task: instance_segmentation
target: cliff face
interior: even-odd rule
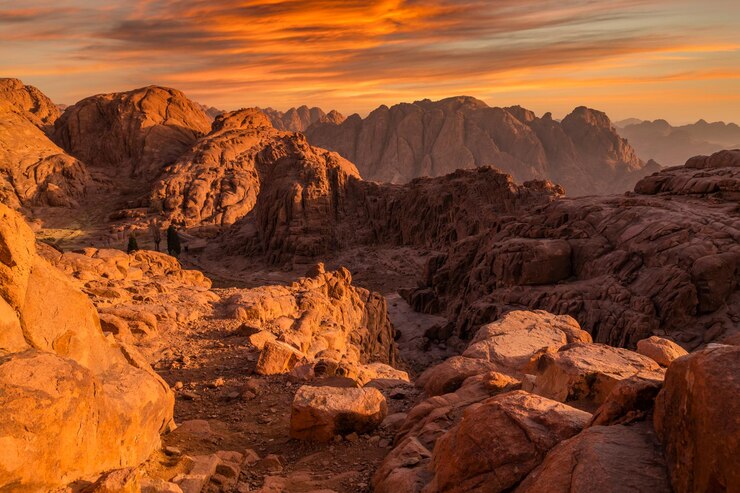
[[[68,108],[56,122],[52,137],[58,145],[90,166],[105,169],[114,174],[154,179],[165,165],[172,163],[200,137],[210,131],[211,121],[198,105],[189,100],[178,90],[152,86],[127,92],[97,95],[87,98]]]
[[[553,120],[548,113],[540,119],[531,112],[520,107],[496,108],[470,97],[457,97],[434,102],[427,100],[396,105],[390,108],[381,106],[364,119],[355,114],[340,124],[318,122],[305,131],[312,144],[335,151],[355,163],[365,179],[395,183],[405,183],[416,177],[444,175],[457,169],[491,165],[511,174],[518,181],[549,179],[564,186],[569,195],[617,193],[629,190],[640,177],[658,169],[654,166],[647,169],[627,143],[618,136],[605,114],[582,107],[577,108],[560,123]]]
[[[0,79],[0,202],[15,208],[32,205],[75,206],[84,194],[89,181],[89,176],[83,164],[67,154],[50,140],[45,133],[59,116],[58,108],[36,88],[24,85],[16,79]]]

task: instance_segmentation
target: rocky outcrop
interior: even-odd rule
[[[737,333],[740,301],[740,250],[737,243],[740,227],[737,203],[728,192],[740,186],[734,160],[721,156],[691,162],[686,168],[668,170],[644,179],[636,186],[637,194],[604,198],[561,199],[513,217],[495,215],[480,232],[454,244],[443,253],[430,257],[421,287],[408,293],[408,301],[418,310],[432,313],[441,312],[454,322],[448,333],[470,338],[481,324],[508,310],[526,308],[571,315],[590,331],[595,341],[616,346],[635,347],[638,341],[662,332],[688,349]],[[671,186],[661,191],[644,183],[665,183],[685,174],[693,175],[691,188],[701,189],[701,193]],[[706,183],[723,183],[719,188],[701,185]]]
[[[331,110],[327,115],[321,108],[315,107],[310,108],[304,105],[297,108],[294,107],[284,112],[270,108],[261,109],[271,121],[273,127],[279,130],[294,132],[303,132],[313,124],[318,123],[325,123],[340,124],[344,121],[345,117],[335,110]]]
[[[324,442],[330,441],[338,435],[342,436],[352,433],[369,433],[379,426],[387,414],[387,406],[385,398],[376,388],[344,388],[303,386],[297,391],[292,404],[290,426],[290,436],[297,439]]]
[[[495,364],[497,371],[483,366],[475,372],[468,366],[457,367],[446,362],[430,369],[416,383],[426,389],[441,373],[463,383],[451,393],[431,396],[415,405],[408,413],[394,440],[394,447],[377,470],[373,480],[374,491],[382,493],[400,491],[422,492],[517,491],[569,491],[573,484],[583,485],[585,491],[622,491],[621,484],[610,484],[613,479],[634,470],[627,484],[649,486],[658,491],[670,491],[666,466],[649,419],[653,409],[653,401],[662,383],[663,373],[655,362],[636,353],[589,342],[589,336],[570,317],[538,312],[510,312],[498,322],[483,327],[463,355],[464,359]],[[552,392],[553,366],[580,370],[569,372],[590,391],[558,395]]]
[[[58,107],[44,94],[40,90],[33,86],[25,85],[18,79],[6,78],[0,78],[0,100],[8,103],[19,113],[23,115],[32,123],[43,131],[49,130],[59,117],[61,113]]]
[[[675,343],[669,340],[655,336],[652,336],[637,342],[637,352],[652,359],[662,366],[667,367],[676,359],[687,354],[686,350]]]
[[[706,348],[675,360],[668,368],[664,386],[656,401],[654,420],[655,428],[664,445],[674,491],[681,493],[700,491],[733,491],[740,482],[740,471],[737,467],[737,458],[740,454],[740,438],[737,432],[740,425],[740,406],[736,397],[740,391],[740,346],[710,345]]]
[[[522,107],[496,108],[470,97],[456,97],[434,102],[428,100],[399,104],[392,107],[381,106],[364,119],[354,114],[340,124],[329,122],[315,124],[305,131],[309,140],[314,145],[335,151],[356,164],[364,179],[402,184],[421,176],[442,176],[457,169],[493,165],[509,173],[519,182],[535,179],[549,179],[564,186],[569,195],[580,195],[622,192],[631,189],[639,178],[658,169],[655,165],[647,166],[639,160],[627,142],[619,137],[604,113],[582,107],[577,108],[561,122],[554,121],[549,113],[540,118]]]
[[[302,222],[307,215],[322,216],[330,212],[328,208],[331,194],[338,193],[335,188],[349,176],[356,176],[357,172],[353,165],[334,154],[309,146],[302,135],[277,131],[273,128],[265,115],[257,109],[245,109],[217,116],[212,131],[174,164],[168,168],[153,189],[151,199],[154,209],[161,208],[172,220],[191,225],[230,225],[253,211],[254,218],[249,220],[252,226],[273,245],[263,245],[259,241],[251,248],[275,251],[279,255],[279,244],[291,240],[285,237],[299,224],[283,227],[282,222]],[[308,228],[319,228],[313,235],[320,242],[326,234],[317,222],[317,217],[310,217]],[[303,233],[301,241],[309,242],[307,235]]]
[[[86,98],[68,108],[56,122],[52,136],[54,141],[66,151],[92,167],[104,170],[109,174],[124,177],[134,176],[142,178],[146,181],[155,179],[165,166],[172,163],[200,137],[210,131],[211,122],[198,105],[187,99],[184,94],[177,90],[155,86],[151,86],[126,92],[98,95]]]
[[[576,436],[559,444],[550,451],[543,462],[513,491],[517,493],[536,493],[544,491],[556,493],[565,493],[574,491],[614,493],[629,491],[639,491],[661,493],[671,493],[671,489],[662,452],[653,432],[647,424],[641,424],[637,426],[600,426],[589,428]]]
[[[147,355],[157,352],[162,343],[161,334],[176,329],[180,324],[195,320],[211,312],[212,305],[220,298],[209,289],[212,282],[199,271],[183,269],[177,259],[162,253],[143,250],[128,254],[119,250],[87,248],[83,250],[61,253],[50,247],[42,246],[39,253],[55,266],[70,275],[79,288],[92,300],[98,311],[103,331],[112,335],[119,341],[135,345]]]
[[[160,433],[171,427],[174,398],[167,384],[153,372],[140,354],[131,346],[117,343],[103,334],[95,309],[85,295],[75,288],[65,276],[36,254],[33,234],[20,217],[4,206],[0,206],[0,243],[2,252],[0,270],[0,308],[3,312],[3,328],[0,332],[0,406],[3,416],[0,425],[0,488],[33,491],[46,490],[113,469],[139,465],[160,445]]]
[[[335,375],[358,378],[363,364],[375,362],[393,365],[397,362],[397,351],[394,341],[394,330],[388,318],[386,301],[380,294],[353,286],[350,272],[343,268],[333,272],[324,272],[322,264],[309,277],[303,278],[287,286],[266,286],[245,290],[237,290],[224,298],[224,309],[256,334],[262,332],[272,333],[278,341],[264,344],[261,357],[263,373],[271,374],[288,372],[304,358],[311,364],[316,374]]]
[[[50,140],[44,132],[54,123],[59,114],[55,105],[36,88],[24,85],[16,79],[0,79],[0,202],[13,207],[43,205],[73,207],[84,196],[89,180],[89,176],[83,164],[67,154]]]

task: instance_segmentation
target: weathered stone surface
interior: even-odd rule
[[[701,491],[735,491],[740,483],[740,470],[737,466],[740,455],[740,405],[737,397],[740,393],[740,346],[710,345],[703,349],[675,360],[668,368],[664,386],[656,401],[654,420],[655,428],[664,445],[673,488],[678,493]]]
[[[605,427],[599,426],[588,429],[554,447],[539,466],[530,473],[527,477],[514,491],[518,493],[538,493],[546,491],[554,493],[587,492],[613,493],[632,491],[662,493],[671,493],[671,488],[662,452],[653,431],[647,423],[633,426],[622,425]]]
[[[513,175],[517,181],[548,179],[563,185],[571,196],[598,193],[619,193],[630,189],[638,179],[658,167],[648,167],[639,160],[627,142],[619,137],[604,113],[582,107],[577,108],[561,122],[554,121],[549,113],[541,118],[520,107],[491,108],[481,101],[468,97],[456,97],[434,102],[426,100],[396,105],[391,108],[381,106],[364,119],[354,114],[339,124],[332,122],[318,123],[306,130],[310,143],[336,151],[357,165],[364,179],[395,183],[405,183],[421,176],[440,176],[460,168],[494,165]]]
[[[233,294],[227,293],[224,300],[226,311],[242,322],[256,330],[271,333],[281,342],[291,345],[306,357],[310,363],[324,366],[317,369],[317,373],[328,376],[335,375],[357,378],[363,364],[373,363],[396,364],[397,350],[394,340],[394,330],[388,318],[387,305],[384,297],[377,293],[353,286],[351,273],[345,267],[332,272],[325,272],[322,264],[313,277],[302,278],[288,286],[266,286],[245,290],[233,290]],[[368,379],[376,378],[379,368],[367,367],[363,371]],[[281,370],[287,373],[293,366]]]
[[[617,382],[594,413],[590,426],[624,424],[645,419],[653,410],[656,396],[663,386],[662,375],[654,373],[640,373]]]
[[[652,359],[662,366],[668,367],[672,361],[679,357],[689,354],[685,350],[674,342],[666,339],[655,336],[638,341],[637,346],[637,352]]]
[[[155,86],[150,86],[126,92],[96,95],[84,99],[67,109],[55,123],[53,139],[61,147],[90,166],[106,170],[112,175],[144,177],[149,180],[155,178],[167,164],[172,163],[200,137],[211,130],[210,120],[196,104],[186,98],[184,94],[177,90]]]
[[[628,350],[598,344],[574,343],[563,347],[554,353],[544,354],[538,362],[537,375],[533,392],[561,402],[578,401],[589,401],[601,404],[618,382],[639,373],[652,374],[658,379],[663,376],[663,371],[657,363],[651,359]]]
[[[85,194],[90,179],[89,174],[81,162],[67,154],[47,137],[44,132],[58,116],[58,110],[41,92],[31,86],[24,86],[20,81],[13,79],[0,79],[0,202],[15,208],[22,206],[41,205],[74,207]]]
[[[560,403],[521,391],[514,391],[494,397],[468,409],[459,424],[438,440],[433,452],[432,465],[434,470],[433,489],[440,492],[499,492],[511,489],[542,461],[549,450],[559,442],[575,435],[584,428],[590,418],[589,414]]]
[[[138,465],[160,444],[159,434],[171,426],[174,400],[167,384],[154,373],[134,348],[114,342],[103,335],[95,309],[86,296],[73,287],[68,279],[36,254],[32,233],[19,216],[0,205],[0,243],[2,252],[0,270],[0,305],[6,314],[0,346],[0,407],[3,411],[0,432],[0,486],[30,489],[47,489],[114,469]]]
[[[254,210],[255,218],[244,219],[261,234],[269,236],[269,255],[289,254],[293,252],[280,252],[280,248],[326,248],[320,243],[328,240],[326,226],[316,222],[332,212],[331,203],[335,189],[350,176],[359,176],[353,165],[335,154],[310,146],[302,135],[277,131],[261,111],[251,108],[219,115],[213,125],[213,130],[171,166],[154,186],[151,197],[153,207],[163,209],[171,219],[189,225],[231,225]],[[248,248],[264,251],[267,245],[257,242]],[[295,245],[279,245],[284,242],[303,242]],[[299,229],[304,237],[293,237]]]
[[[272,375],[286,373],[293,369],[301,360],[304,357],[302,353],[292,346],[283,342],[277,341],[267,341],[264,345],[259,357],[255,371],[259,374],[264,375]]]
[[[456,323],[451,333],[469,339],[481,325],[512,309],[543,309],[553,313],[572,315],[590,333],[595,341],[633,349],[638,341],[660,332],[688,349],[737,334],[740,315],[740,250],[736,239],[740,233],[740,217],[737,211],[737,198],[727,191],[740,187],[736,164],[709,157],[703,169],[685,167],[661,172],[645,180],[667,180],[688,173],[700,174],[696,182],[722,182],[722,189],[705,188],[704,193],[691,193],[686,187],[677,186],[669,199],[664,193],[650,195],[638,185],[638,193],[625,196],[560,199],[542,207],[522,211],[514,218],[501,213],[487,214],[477,233],[456,242],[430,258],[421,286],[405,295],[414,309],[446,315]],[[522,275],[527,265],[523,255],[509,255],[508,246],[521,240],[536,244],[545,240],[564,240],[570,245],[570,277],[545,285],[530,284]]]
[[[292,404],[290,432],[291,437],[298,439],[325,442],[332,440],[337,435],[345,435],[353,432],[362,433],[370,432],[379,426],[387,414],[387,406],[384,396],[375,388],[344,388],[303,386],[298,389]]]

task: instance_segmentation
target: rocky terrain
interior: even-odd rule
[[[361,123],[314,121],[307,138],[288,127],[312,121],[309,110],[274,115],[254,108],[210,115],[177,90],[154,87],[88,98],[58,114],[58,109],[37,90],[6,79],[0,106],[8,115],[2,136],[7,195],[0,206],[0,308],[5,305],[0,345],[0,491],[193,493],[206,492],[355,492],[735,491],[740,483],[737,392],[740,357],[740,151],[724,151],[650,174],[601,113],[581,108],[559,123],[518,108],[496,109],[467,98],[393,107],[387,115],[424,113],[424,128],[463,128],[468,138],[485,130],[499,165],[529,163],[522,152],[543,158],[524,182],[484,163],[451,164],[467,155],[441,132],[434,146],[441,176],[405,179],[395,184],[362,180],[363,165],[313,144],[312,130]],[[598,187],[582,156],[596,156],[603,184],[634,184],[633,191],[609,196],[568,197],[568,188],[543,178],[556,168],[566,181]],[[173,225],[183,246],[177,258],[154,250],[155,231],[166,249],[168,227]],[[44,175],[46,155],[69,162],[70,171]]]
[[[354,114],[341,123],[320,122],[307,129],[306,134],[311,144],[334,151],[356,164],[363,179],[394,183],[405,183],[422,176],[441,176],[462,168],[471,168],[488,165],[497,167],[510,174],[519,182],[535,179],[548,179],[563,186],[569,195],[573,196],[624,192],[630,190],[641,177],[658,170],[657,164],[641,162],[630,145],[618,135],[605,113],[579,106],[560,122],[553,120],[549,113],[540,118],[530,111],[520,107],[497,108],[470,97],[456,97],[434,102],[426,100],[377,108],[364,119]]]
[[[734,123],[715,122],[709,123],[704,120],[700,120],[693,124],[674,126],[662,119],[652,121],[628,121],[618,127],[618,131],[621,136],[627,139],[640,158],[644,160],[652,159],[664,166],[680,165],[692,157],[699,155],[706,155],[723,150],[740,148],[740,127]]]

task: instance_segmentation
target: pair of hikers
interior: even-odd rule
[[[166,232],[167,246],[167,252],[176,258],[181,252],[181,244],[180,237],[174,224],[170,224]],[[155,251],[160,251],[161,235],[160,223],[156,219],[149,222],[149,227],[155,247]],[[129,238],[129,242],[127,250],[130,253],[138,249],[138,247],[135,236],[132,234]]]

